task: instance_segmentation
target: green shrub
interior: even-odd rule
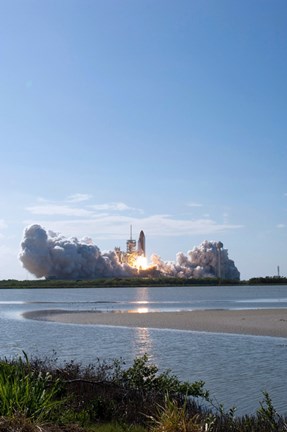
[[[287,420],[277,413],[268,394],[263,392],[264,396],[256,415],[237,417],[235,407],[226,411],[222,405],[215,403],[204,388],[204,383],[200,381],[194,383],[182,382],[168,371],[160,373],[157,366],[149,362],[147,355],[135,359],[132,365],[126,369],[122,360],[115,360],[110,363],[99,361],[93,365],[85,366],[72,362],[59,365],[56,360],[29,358],[24,354],[24,358],[20,357],[12,361],[0,360],[0,432],[89,432],[179,432],[287,432]],[[200,400],[203,406],[198,405]]]
[[[160,374],[157,366],[149,363],[147,354],[135,359],[131,367],[123,371],[119,380],[131,389],[150,392],[151,391],[164,394],[167,392],[170,394],[177,394],[185,397],[188,396],[207,398],[209,394],[204,388],[204,381],[197,381],[193,383],[185,382],[181,381],[168,370]]]

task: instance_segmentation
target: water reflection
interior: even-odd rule
[[[140,307],[135,309],[129,310],[128,309],[128,313],[146,313],[150,312],[149,308],[145,307]]]
[[[149,296],[150,290],[147,288],[139,288],[137,291],[137,296],[138,300],[135,303],[135,304],[140,305],[148,305],[150,302]],[[141,306],[137,308],[129,311],[131,313],[146,313],[150,311],[150,309],[146,306]]]
[[[136,357],[146,353],[152,363],[158,366],[160,371],[168,369],[182,380],[195,381],[201,379],[206,382],[206,387],[227,409],[234,405],[238,408],[237,414],[255,412],[258,408],[258,401],[262,399],[262,390],[267,390],[278,412],[282,414],[286,413],[287,339],[277,338],[166,330],[66,324],[19,319],[21,312],[53,308],[73,310],[89,310],[122,312],[131,309],[137,313],[164,311],[199,309],[233,309],[239,306],[243,309],[268,307],[277,308],[287,308],[286,296],[287,286],[281,286],[215,287],[118,288],[42,289],[0,290],[0,356],[11,357],[21,355],[23,350],[29,355],[35,355],[41,357],[50,356],[55,350],[61,362],[73,360],[85,364],[94,363],[95,357],[104,360],[122,358],[130,365]]]
[[[147,288],[139,288],[137,291],[137,303],[142,304],[148,304],[150,300],[149,297],[150,290]]]
[[[133,303],[138,304],[147,304],[150,302],[146,301],[136,301]]]
[[[146,353],[151,361],[155,355],[153,355],[154,349],[152,338],[150,333],[150,329],[146,328],[136,328],[135,331],[136,335],[135,333],[134,346],[135,356],[142,356]]]
[[[142,356],[146,353],[151,361],[154,356],[154,346],[152,338],[150,333],[150,329],[146,328],[136,328],[135,331],[134,345],[135,355],[138,356]],[[150,304],[149,293],[150,295],[150,290],[144,287],[137,290],[137,298],[136,305],[144,305],[132,310],[128,312],[135,313],[145,313],[150,312],[150,308],[148,306],[144,306]]]

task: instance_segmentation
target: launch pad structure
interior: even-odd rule
[[[132,226],[130,226],[130,238],[126,242],[126,251],[122,251],[119,247],[115,247],[115,252],[117,256],[120,263],[123,264],[127,264],[133,267],[136,267],[136,262],[138,257],[146,257],[146,246],[145,235],[142,229],[140,232],[138,242],[132,238]]]

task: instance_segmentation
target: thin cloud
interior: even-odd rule
[[[83,217],[90,217],[92,214],[92,212],[85,209],[69,207],[70,206],[55,204],[46,204],[44,205],[39,205],[28,207],[25,209],[28,211],[32,214],[39,215],[54,216],[58,216]]]
[[[277,224],[277,228],[282,229],[286,228],[286,225],[282,223],[281,224]]]
[[[234,230],[240,229],[244,226],[224,223],[218,223],[211,219],[204,218],[191,220],[178,219],[169,215],[161,214],[138,218],[118,214],[116,215],[105,215],[84,219],[69,219],[54,221],[49,220],[41,221],[41,224],[47,229],[62,233],[67,236],[75,236],[80,237],[89,236],[95,240],[122,239],[126,239],[129,234],[129,228],[132,224],[134,232],[138,232],[142,229],[147,233],[149,237],[153,236],[158,237],[168,237],[189,236],[202,235],[207,236]],[[37,220],[27,220],[24,225],[30,225],[38,222]]]
[[[89,194],[85,194],[77,193],[75,194],[73,194],[67,197],[67,202],[74,203],[82,202],[90,200],[92,197],[93,196]]]
[[[34,215],[55,217],[60,216],[75,218],[101,218],[109,217],[109,215],[126,212],[135,212],[140,213],[143,211],[131,207],[122,202],[114,202],[91,205],[87,205],[84,201],[90,199],[90,195],[86,194],[75,194],[69,196],[67,200],[63,203],[49,201],[42,198],[37,198],[37,203],[26,208],[28,212]],[[1,229],[1,222],[0,227]]]
[[[138,210],[139,212],[139,209],[137,209],[130,207],[124,203],[122,202],[110,202],[112,203],[107,203],[91,205],[89,207],[95,210],[115,211],[121,211],[119,212],[126,211],[131,211]]]
[[[243,225],[237,225],[230,223],[225,213],[223,221],[218,222],[208,215],[193,219],[185,217],[166,214],[157,214],[146,216],[142,210],[131,207],[120,201],[89,205],[82,203],[81,206],[76,203],[90,196],[82,194],[76,194],[69,197],[75,200],[68,205],[64,203],[48,202],[43,199],[35,205],[29,206],[26,210],[33,216],[25,221],[25,225],[37,224],[41,223],[46,229],[62,233],[67,236],[83,237],[88,236],[97,241],[101,239],[105,240],[112,239],[116,240],[128,238],[130,225],[132,225],[134,232],[139,232],[143,229],[149,236],[160,237],[168,237],[191,236],[201,235],[206,237],[227,231],[240,229]],[[196,206],[201,206],[198,202]]]
[[[150,230],[151,235],[162,236],[182,236],[205,235],[221,232],[233,229],[237,229],[242,228],[242,225],[234,225],[226,223],[218,223],[212,219],[202,218],[190,220],[180,219],[174,218],[168,215],[155,215],[145,219],[145,221]]]
[[[200,207],[204,206],[200,203],[196,202],[189,202],[188,201],[187,206],[192,208],[196,207]]]

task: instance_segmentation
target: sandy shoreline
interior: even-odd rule
[[[287,309],[259,309],[255,310],[203,310],[176,312],[156,312],[144,313],[112,312],[74,311],[49,310],[41,311],[27,312],[23,314],[24,318],[39,320],[67,323],[133,327],[186,330],[210,332],[243,334],[269,336],[282,337],[287,338]]]

